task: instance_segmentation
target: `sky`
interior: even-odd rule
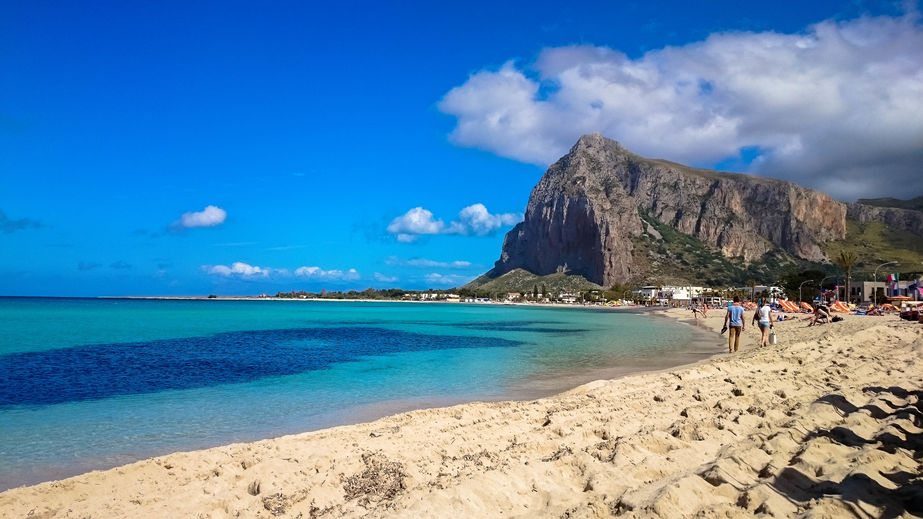
[[[698,166],[791,179],[845,201],[876,196],[911,198],[923,192],[923,31],[915,2],[568,2],[352,2],[39,2],[0,2],[0,295],[70,296],[248,294],[397,287],[419,289],[460,286],[493,266],[507,231],[522,218],[530,191],[548,167],[583,134],[599,132],[640,154]]]

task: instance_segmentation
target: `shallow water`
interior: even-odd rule
[[[691,326],[630,312],[585,309],[486,305],[292,301],[220,301],[0,298],[0,477],[0,489],[106,468],[159,454],[252,440],[366,420],[409,409],[471,401],[545,396],[596,379],[694,361],[722,350],[715,342]]]

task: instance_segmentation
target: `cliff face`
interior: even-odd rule
[[[859,223],[880,222],[890,227],[910,232],[917,235],[923,236],[923,211],[892,207],[886,207],[867,205],[860,203],[848,204],[847,214],[848,218],[858,221]]]
[[[506,235],[500,260],[496,262],[493,273],[499,275],[519,267],[540,275],[564,270],[584,275],[590,281],[604,285],[638,279],[645,274],[642,262],[635,261],[635,245],[646,229],[642,214],[656,219],[682,233],[695,237],[729,257],[741,257],[748,263],[777,247],[808,260],[824,260],[820,245],[824,241],[844,238],[846,233],[846,206],[822,193],[779,180],[691,168],[670,162],[643,158],[628,151],[614,141],[596,134],[582,137],[567,155],[551,166],[531,193],[524,220]]]

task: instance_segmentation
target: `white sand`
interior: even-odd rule
[[[341,516],[462,517],[749,517],[760,515],[818,517],[891,517],[923,513],[923,481],[920,458],[923,453],[923,369],[918,366],[923,345],[923,326],[887,317],[849,317],[844,322],[808,328],[803,321],[778,323],[779,345],[755,350],[756,331],[747,328],[744,351],[683,368],[587,384],[562,395],[531,402],[477,403],[405,413],[370,423],[188,453],[178,453],[55,482],[10,490],[0,494],[0,517],[337,517]],[[706,326],[718,329],[723,315],[712,312]],[[683,319],[689,311],[670,311]]]

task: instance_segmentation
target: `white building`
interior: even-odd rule
[[[665,286],[645,286],[640,289],[632,291],[640,298],[646,300],[652,300],[664,301],[668,300],[681,301],[690,301],[694,299],[699,298],[707,291],[707,288],[698,286],[677,286],[667,285]]]
[[[694,286],[663,286],[661,289],[661,299],[666,299],[684,301],[689,301],[701,297],[706,290],[704,287]]]
[[[752,288],[756,298],[768,297],[771,303],[775,303],[779,299],[784,297],[784,291],[783,287],[762,285],[757,285]],[[749,295],[750,291],[750,286],[740,290],[746,290]]]
[[[568,304],[572,304],[576,302],[580,298],[579,294],[566,293],[562,293],[558,298],[561,302]]]
[[[915,300],[923,300],[923,296],[915,286],[919,286],[919,280],[910,280],[906,281],[898,281],[896,290],[892,289],[893,285],[883,281],[874,282],[868,281],[854,281],[850,283],[850,293],[849,301],[854,302],[870,302],[875,300],[877,291],[877,299],[878,303],[886,302],[888,297],[894,295],[907,296]],[[840,298],[845,292],[845,285],[839,286],[839,292]]]
[[[642,299],[648,300],[653,299],[659,299],[660,287],[656,286],[644,286],[637,290],[634,290],[633,293],[636,293]]]

